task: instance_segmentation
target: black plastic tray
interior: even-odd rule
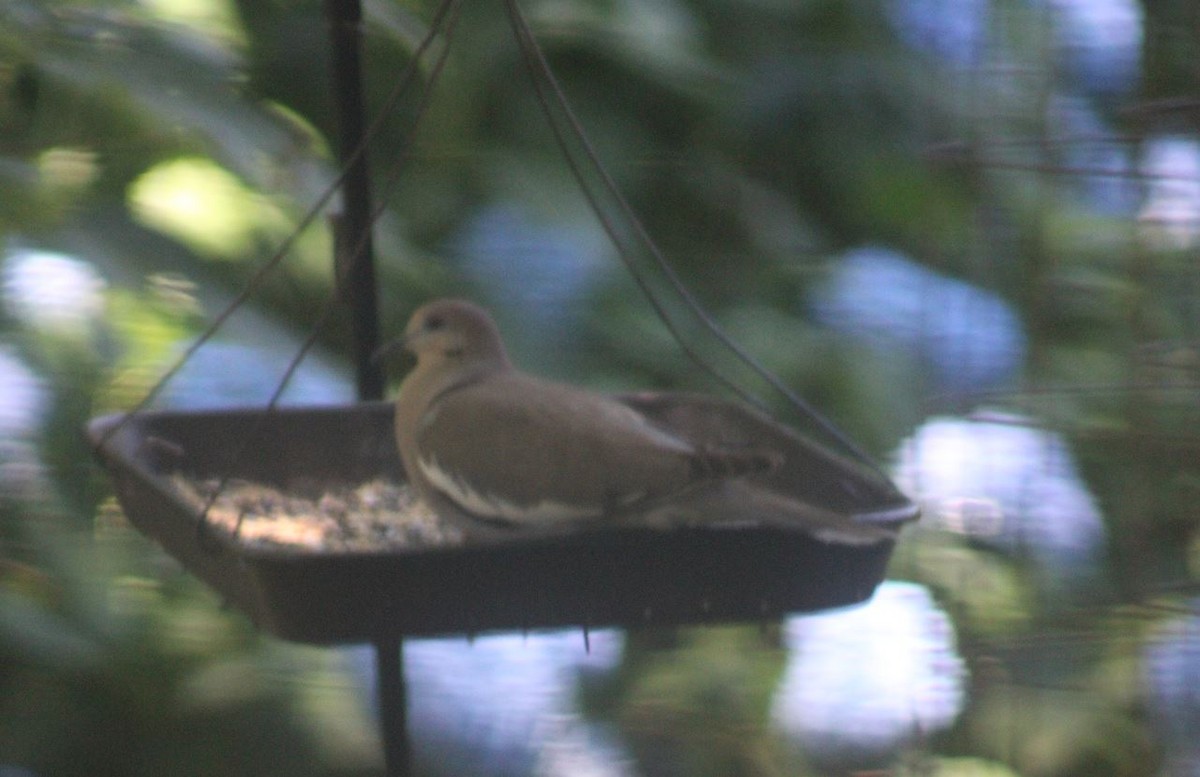
[[[380,402],[338,407],[141,413],[120,424],[121,415],[94,419],[87,429],[129,521],[260,626],[285,639],[313,643],[376,642],[394,637],[562,627],[750,621],[858,603],[869,597],[882,578],[899,525],[916,517],[916,508],[879,474],[821,449],[760,416],[725,401],[647,393],[623,399],[696,439],[724,442],[765,435],[786,451],[787,461],[770,479],[735,489],[699,490],[665,516],[576,531],[489,531],[460,545],[327,553],[246,546],[228,537],[198,532],[198,512],[178,496],[167,476],[176,470],[200,478],[228,476],[276,485],[362,482],[379,477],[403,479],[392,431],[392,404]],[[802,527],[831,522],[885,538],[853,544],[823,542]]]

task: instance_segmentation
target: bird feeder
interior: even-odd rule
[[[380,401],[382,379],[367,357],[376,348],[375,291],[370,258],[370,207],[366,184],[358,48],[359,0],[327,0],[333,30],[335,83],[341,117],[346,212],[338,262],[341,290],[354,311],[360,404],[339,407],[238,409],[201,412],[146,412],[94,419],[87,431],[130,522],[261,628],[283,639],[316,644],[373,643],[377,650],[387,773],[408,773],[400,647],[403,637],[569,627],[639,626],[763,620],[863,602],[881,582],[899,526],[917,517],[916,507],[871,466],[827,448],[741,405],[714,398],[673,394],[630,394],[619,399],[697,447],[753,444],[782,453],[783,464],[774,471],[696,489],[673,500],[669,510],[651,508],[612,520],[561,529],[502,529],[451,525],[431,540],[335,548],[248,543],[238,530],[215,526],[207,504],[179,482],[255,483],[282,492],[318,493],[376,482],[402,484],[405,478],[394,442],[391,404]]]
[[[858,603],[868,598],[882,578],[896,530],[915,516],[915,508],[886,480],[809,442],[758,414],[721,400],[683,395],[638,394],[620,398],[686,440],[702,445],[750,436],[784,455],[784,464],[772,475],[716,484],[672,500],[668,511],[650,509],[581,526],[521,529],[451,526],[436,536],[371,548],[329,549],[281,542],[255,543],[214,526],[203,513],[204,506],[179,489],[179,480],[249,482],[289,492],[323,493],[377,481],[400,483],[404,479],[392,431],[392,404],[373,401],[345,407],[142,413],[123,423],[123,416],[100,417],[88,427],[129,520],[260,626],[285,639],[322,644],[374,642],[384,638],[580,626],[628,626],[759,620]],[[231,452],[246,444],[247,429],[253,429],[252,451],[231,471]]]

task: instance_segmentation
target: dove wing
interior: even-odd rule
[[[417,427],[418,464],[429,483],[465,510],[478,516],[518,522],[595,517],[624,508],[644,498],[662,496],[684,487],[693,479],[693,446],[654,425],[631,408],[605,396],[511,372],[446,392],[430,405]]]

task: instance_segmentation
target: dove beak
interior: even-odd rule
[[[371,362],[376,365],[380,364],[400,350],[407,350],[409,338],[406,336],[401,336],[384,343],[375,350],[371,356]]]
[[[378,364],[394,355],[397,351],[401,351],[416,355],[415,345],[421,340],[425,333],[420,330],[407,332],[385,343],[375,350],[371,357],[373,363]]]

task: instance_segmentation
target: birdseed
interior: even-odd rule
[[[177,473],[171,479],[176,491],[199,511],[212,500],[207,512],[207,525],[235,538],[246,547],[297,550],[318,553],[357,552],[462,544],[462,531],[442,521],[423,501],[417,499],[409,485],[378,479],[359,484],[328,484],[307,494],[234,478],[223,483],[217,478],[196,480]]]

